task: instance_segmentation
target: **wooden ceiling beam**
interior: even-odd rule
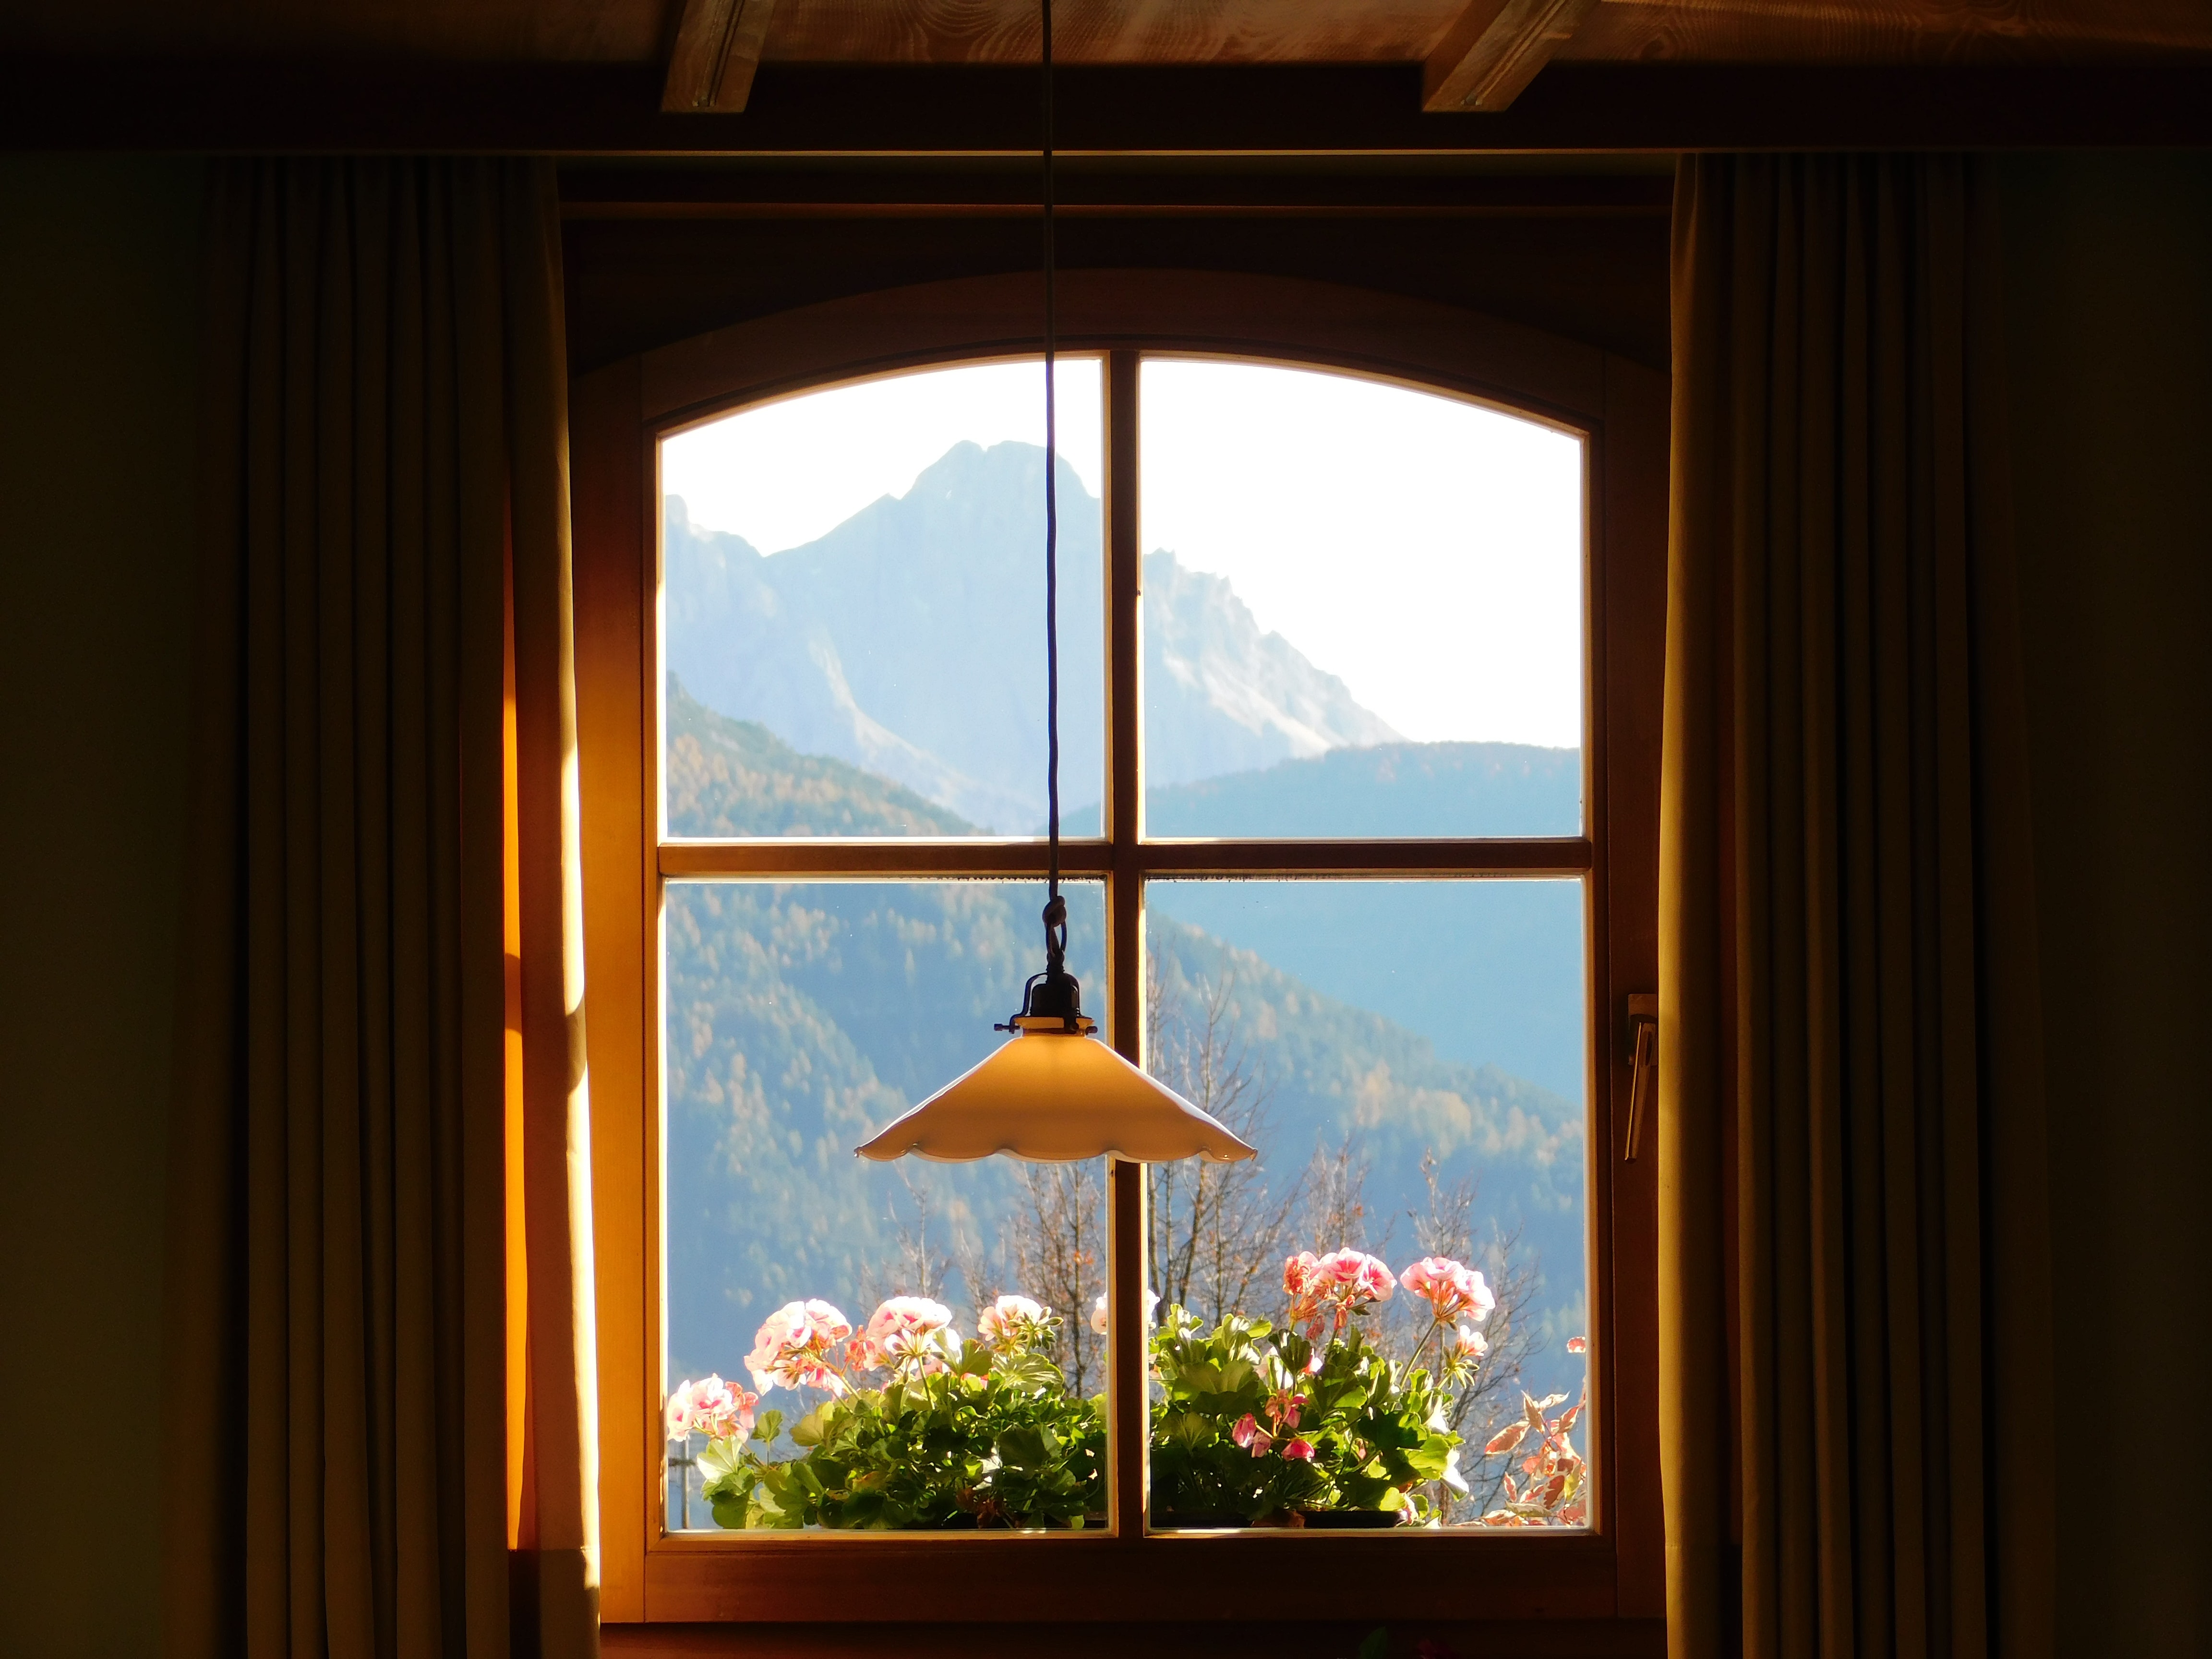
[[[734,113],[746,109],[775,0],[685,0],[660,104],[665,112]]]
[[[1478,120],[1421,112],[1416,66],[1062,70],[1057,94],[1062,150],[1155,156],[1286,153],[1358,155],[1760,149],[1959,149],[2212,145],[2212,65],[1987,66],[1618,65],[1557,61],[1509,111]],[[664,113],[661,64],[430,65],[353,61],[240,61],[107,60],[99,66],[102,97],[87,100],[84,59],[0,56],[0,149],[44,151],[336,152],[785,156],[1035,155],[1037,115],[1035,69],[886,70],[766,64],[744,115]]]
[[[1472,0],[1424,64],[1422,108],[1428,112],[1506,110],[1595,7],[1598,0]]]

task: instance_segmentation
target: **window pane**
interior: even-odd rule
[[[745,1449],[778,1468],[730,1475],[717,1510],[706,1488],[732,1462],[708,1431],[671,1437],[668,1523],[880,1525],[1069,1524],[1103,1511],[1103,1420],[1089,1401],[1104,1389],[1103,1340],[1091,1322],[1106,1261],[1103,1167],[860,1161],[852,1150],[876,1129],[989,1054],[1042,956],[1042,883],[764,883],[672,882],[665,910],[665,1394],[714,1375],[761,1395],[756,1412],[781,1411],[780,1431],[758,1416]],[[803,1415],[848,1386],[879,1422],[886,1415],[884,1383],[964,1352],[927,1331],[910,1352],[853,1356],[831,1328],[818,1328],[829,1364],[810,1376],[801,1359],[767,1389],[747,1365],[771,1316],[791,1304],[827,1303],[857,1334],[889,1297],[919,1297],[941,1304],[960,1339],[977,1338],[981,1316],[1002,1292],[1029,1296],[1058,1322],[1036,1335],[1029,1386],[961,1418],[958,1434],[921,1455],[886,1431],[856,1463],[849,1446],[817,1448],[815,1468],[836,1453],[848,1478],[878,1468],[888,1482],[830,1481],[855,1497],[778,1510],[776,1499],[805,1482],[791,1465],[811,1455],[790,1433]],[[1104,1016],[1103,890],[1096,883],[1064,886],[1070,913],[1070,967],[1084,982],[1086,1012]],[[1032,1467],[984,1466],[1001,1433],[1048,1430]],[[1000,1368],[1022,1361],[1012,1332]]]
[[[1032,361],[968,366],[841,386],[744,410],[665,440],[661,449],[668,830],[674,836],[1042,835],[1046,811],[1043,404],[1041,364]],[[1063,807],[1097,814],[1103,750],[1100,375],[1096,358],[1059,363],[1059,586]]]
[[[1161,883],[1147,889],[1148,1052],[1152,1071],[1261,1149],[1252,1164],[1153,1167],[1152,1268],[1161,1302],[1151,1464],[1155,1525],[1279,1524],[1285,1511],[1306,1511],[1308,1524],[1581,1525],[1588,1510],[1585,1028],[1583,886],[1578,881]],[[1547,1424],[1493,1455],[1484,1449],[1524,1423],[1532,1400]]]
[[[1255,365],[1148,358],[1141,368],[1146,830],[1152,836],[1549,836],[1577,834],[1582,825],[1583,454],[1579,438],[1454,398],[1337,374]]]

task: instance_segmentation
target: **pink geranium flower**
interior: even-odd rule
[[[1285,1287],[1291,1298],[1289,1322],[1304,1326],[1309,1340],[1317,1340],[1327,1324],[1340,1334],[1351,1316],[1390,1297],[1395,1281],[1387,1266],[1378,1259],[1347,1246],[1320,1257],[1305,1251],[1286,1260],[1284,1273]]]
[[[1487,1352],[1489,1345],[1486,1336],[1462,1323],[1457,1326],[1452,1336],[1448,1340],[1450,1352],[1455,1358],[1464,1360],[1477,1359]]]
[[[951,1328],[951,1313],[944,1304],[926,1297],[895,1297],[879,1304],[855,1348],[865,1344],[869,1370],[885,1364],[902,1374],[927,1374],[944,1370],[947,1360],[958,1358],[962,1339]]]
[[[1395,1278],[1382,1260],[1346,1246],[1321,1258],[1317,1267],[1332,1290],[1344,1300],[1377,1303],[1389,1299],[1395,1287]]]
[[[1585,1337],[1577,1336],[1568,1339],[1565,1345],[1566,1352],[1571,1354],[1581,1354],[1586,1352],[1588,1345]]]
[[[1017,1294],[1003,1294],[979,1315],[979,1339],[987,1346],[1001,1352],[1035,1346],[1049,1336],[1051,1320],[1046,1310],[1034,1300]]]
[[[668,1396],[665,1411],[666,1437],[672,1441],[686,1439],[691,1429],[690,1383],[687,1380]]]
[[[1449,1257],[1429,1256],[1409,1266],[1400,1277],[1400,1282],[1408,1292],[1430,1302],[1436,1323],[1449,1325],[1465,1315],[1479,1324],[1486,1319],[1495,1304],[1494,1296],[1480,1273]]]
[[[1233,1428],[1231,1437],[1233,1443],[1241,1448],[1249,1449],[1252,1456],[1257,1458],[1266,1455],[1273,1444],[1273,1437],[1259,1426],[1253,1414],[1248,1413],[1243,1416]]]
[[[854,1332],[850,1322],[831,1304],[817,1300],[789,1303],[769,1316],[757,1333],[755,1346],[745,1360],[757,1388],[763,1393],[775,1386],[820,1388],[835,1395],[845,1392],[846,1385],[837,1366],[847,1356],[844,1346]]]
[[[1311,1461],[1315,1455],[1315,1448],[1304,1438],[1294,1438],[1283,1448],[1282,1455],[1287,1461]]]
[[[1109,1333],[1109,1306],[1107,1295],[1102,1292],[1095,1301],[1089,1319],[1090,1328],[1096,1334],[1103,1336]],[[1144,1294],[1145,1316],[1147,1327],[1152,1325],[1159,1299],[1158,1294],[1148,1288]]]
[[[691,1428],[714,1440],[751,1434],[759,1396],[751,1391],[740,1389],[713,1374],[690,1386]]]
[[[1266,1408],[1273,1426],[1295,1428],[1298,1425],[1301,1412],[1307,1402],[1306,1397],[1286,1388],[1274,1391],[1269,1397]]]

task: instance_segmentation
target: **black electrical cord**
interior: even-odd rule
[[[1066,908],[1060,896],[1057,636],[1056,623],[1056,416],[1055,397],[1056,307],[1054,228],[1053,24],[1051,0],[1042,0],[1042,172],[1044,317],[1046,567],[1046,632],[1048,679],[1048,897],[1045,913],[1048,969],[1055,974],[1062,969],[1066,936]]]

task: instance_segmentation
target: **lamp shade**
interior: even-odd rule
[[[856,1149],[860,1156],[884,1162],[911,1154],[941,1162],[970,1161],[1000,1154],[1040,1162],[1073,1162],[1112,1155],[1130,1162],[1170,1162],[1195,1156],[1222,1163],[1251,1158],[1255,1151],[1209,1115],[1152,1078],[1104,1043],[1074,1033],[1025,1030],[1002,1044],[991,1055]]]

